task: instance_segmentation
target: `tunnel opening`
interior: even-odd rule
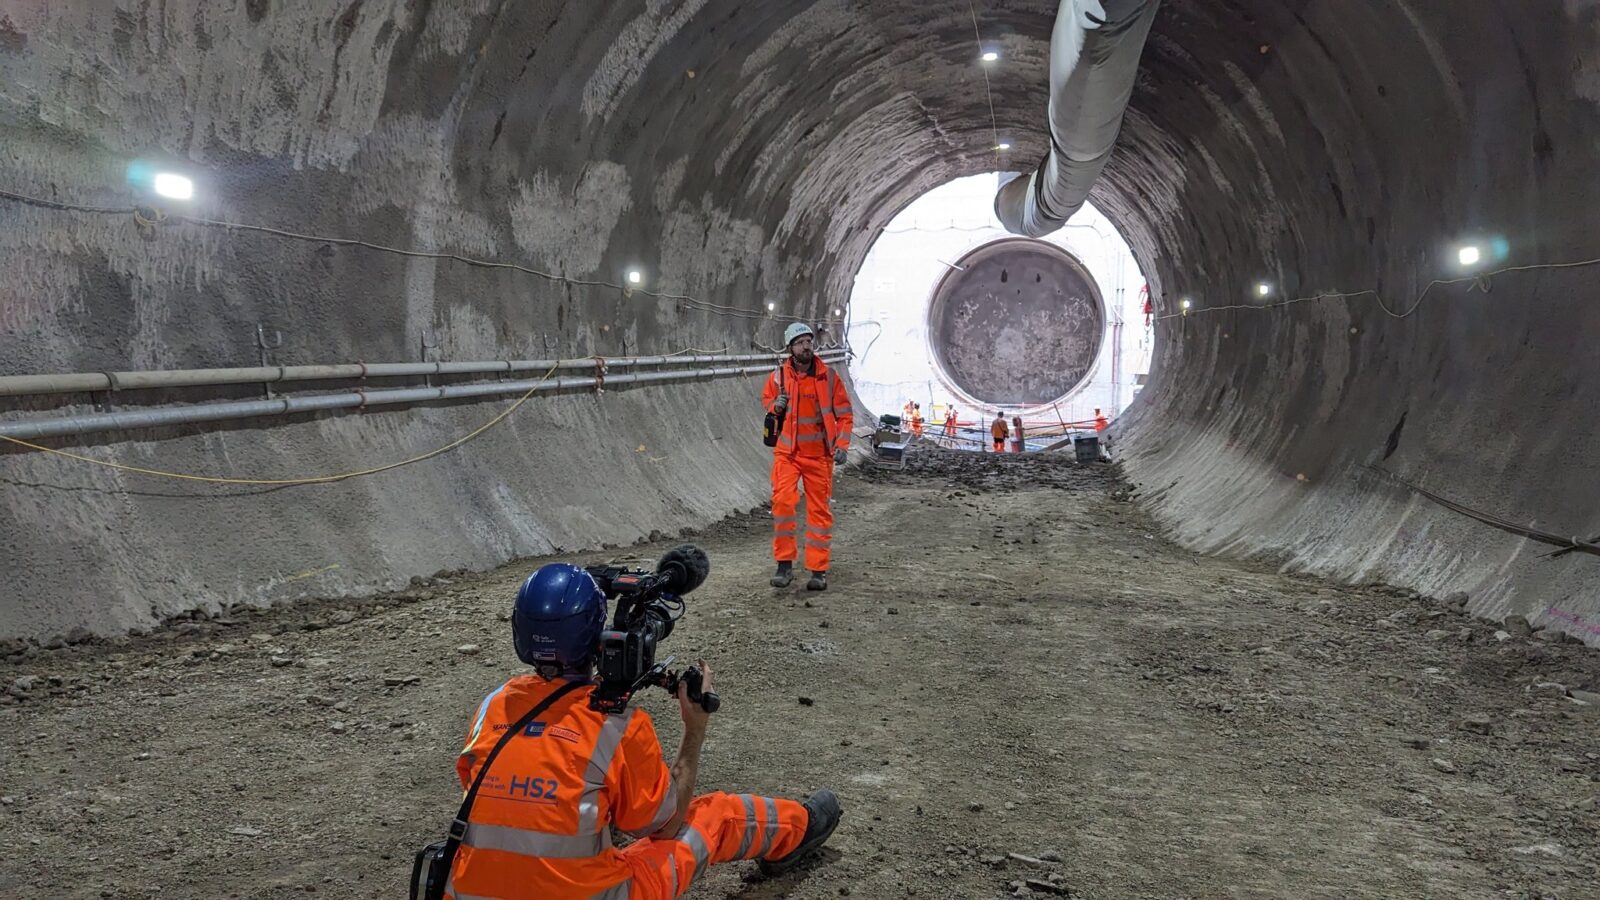
[[[1137,260],[1110,220],[1090,204],[1058,234],[1040,240],[1010,236],[994,217],[990,203],[996,185],[1011,176],[992,173],[956,178],[919,195],[883,227],[864,256],[852,288],[846,332],[855,355],[849,368],[860,398],[872,413],[902,413],[907,404],[919,404],[924,417],[940,423],[951,409],[963,424],[1001,412],[1046,416],[1054,423],[1087,421],[1102,412],[1110,418],[1131,404],[1144,386],[1155,351],[1156,329],[1143,311],[1147,288]]]

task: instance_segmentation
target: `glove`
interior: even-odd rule
[[[781,414],[786,411],[788,404],[788,398],[786,394],[779,394],[774,405],[774,411]]]
[[[833,458],[835,463],[842,465],[846,461],[847,455],[847,449],[842,447],[835,450]]]

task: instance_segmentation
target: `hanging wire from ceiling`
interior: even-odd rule
[[[997,123],[990,82],[987,69],[981,66],[983,76],[986,96],[990,113],[993,142],[993,147],[998,149],[1000,145]],[[975,8],[974,0],[969,0],[969,9],[974,30],[975,44],[980,60],[984,51]]]

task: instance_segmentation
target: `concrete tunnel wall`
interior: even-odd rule
[[[878,229],[923,190],[997,165],[968,10],[903,0],[739,0],[367,2],[337,12],[310,0],[0,4],[0,105],[7,190],[119,206],[126,159],[165,153],[198,173],[203,215],[515,261],[608,281],[637,265],[655,287],[744,311],[730,316],[508,273],[168,224],[148,243],[127,220],[0,205],[0,373],[249,364],[257,321],[286,332],[278,363],[412,359],[425,329],[447,359],[650,352],[776,344],[783,314],[814,318],[848,301],[850,284]],[[1600,8],[1587,0],[1436,2],[1169,0],[1162,6],[1118,151],[1092,199],[1127,235],[1165,312],[1189,294],[1202,312],[1166,322],[1152,382],[1124,420],[1119,449],[1162,520],[1183,543],[1209,551],[1270,556],[1311,572],[1473,593],[1475,610],[1557,616],[1594,641],[1600,603],[1590,557],[1538,560],[1537,548],[1415,500],[1366,472],[1405,415],[1388,467],[1466,502],[1556,530],[1595,534],[1593,373],[1600,327],[1583,270],[1501,275],[1487,294],[1442,288],[1409,319],[1389,319],[1369,297],[1211,314],[1266,278],[1285,296],[1375,287],[1398,306],[1441,270],[1455,235],[1486,228],[1509,237],[1513,263],[1591,258]],[[7,584],[0,635],[47,636],[79,625],[107,633],[199,605],[367,590],[446,568],[700,523],[765,498],[764,462],[749,380],[534,401],[506,427],[457,452],[382,477],[274,491],[180,487],[8,451],[0,460]],[[457,436],[502,408],[491,402],[125,436],[109,448],[121,460],[187,470],[285,476],[389,460]],[[995,118],[1019,170],[1043,154],[1046,54],[1053,0],[989,0],[979,11],[983,37],[1003,54],[992,75]]]

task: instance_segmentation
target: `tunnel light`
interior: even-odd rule
[[[1186,298],[1181,301],[1181,309],[1188,311],[1192,306],[1192,301]]]
[[[1007,142],[1001,142],[996,145],[995,149],[999,151],[1006,151],[1011,148],[1011,144]]]
[[[637,270],[630,270],[627,274],[627,280],[630,285],[637,285],[641,284],[643,280],[643,276],[641,272]]]
[[[766,307],[769,312],[775,310],[775,302],[767,302]]]
[[[1461,266],[1466,267],[1476,266],[1482,260],[1482,254],[1480,248],[1475,245],[1462,245],[1458,251],[1458,259]]]
[[[981,58],[983,62],[988,63],[996,62],[999,58],[999,54],[995,51],[987,51],[983,53]]]
[[[180,200],[188,200],[193,197],[194,189],[193,182],[190,178],[170,172],[161,172],[154,175],[152,183],[152,190],[158,195],[169,199]]]
[[[1270,296],[1272,292],[1272,285],[1265,282],[1257,283],[1256,290],[1257,295],[1264,298]]]
[[[833,310],[833,314],[836,318],[842,315],[842,311],[837,308]]]

